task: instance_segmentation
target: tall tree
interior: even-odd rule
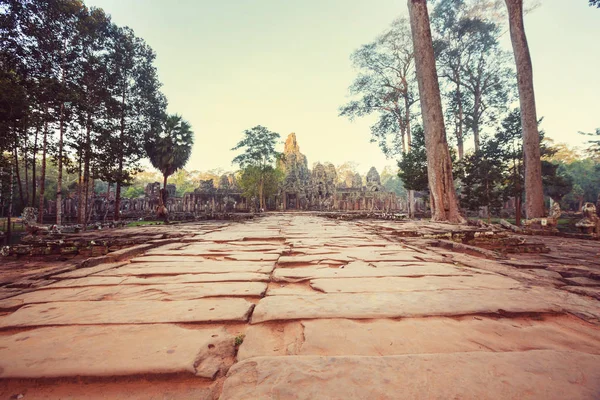
[[[163,179],[163,189],[166,190],[167,180],[169,176],[185,166],[190,157],[194,140],[194,135],[191,129],[191,125],[179,115],[168,115],[163,123],[160,131],[154,132],[146,136],[145,149],[147,155],[152,165],[161,172]]]
[[[393,156],[402,154],[410,148],[411,138],[411,124],[414,118],[412,108],[417,101],[414,71],[414,58],[411,34],[408,22],[404,17],[395,20],[389,28],[373,42],[362,46],[352,54],[351,58],[353,65],[359,72],[358,76],[350,87],[350,95],[359,96],[359,100],[353,100],[340,108],[340,116],[346,116],[352,120],[357,117],[376,114],[378,118],[376,123],[371,126],[372,141],[377,142],[386,156]]]
[[[596,128],[595,132],[594,133],[590,133],[578,132],[581,134],[589,136],[597,136],[599,140],[589,140],[588,142],[590,145],[588,151],[591,155],[595,157],[600,158],[600,128]]]
[[[426,0],[408,0],[408,4],[415,55],[415,61],[425,135],[428,167],[428,179],[431,196],[432,220],[437,221],[445,221],[461,223],[466,221],[460,213],[453,178],[451,160],[446,137],[438,79],[436,69],[430,26]]]
[[[509,60],[509,55],[501,49],[498,39],[502,31],[501,26],[493,17],[495,2],[491,0],[439,0],[436,5],[432,14],[432,23],[435,29],[434,47],[440,76],[446,84],[444,89],[447,119],[454,128],[460,160],[464,153],[464,139],[468,133],[472,133],[476,152],[481,147],[481,129],[486,123],[495,121],[498,115],[505,112],[515,85],[511,85],[514,73]]]
[[[250,166],[258,170],[255,174],[258,178],[254,180],[257,184],[258,190],[258,195],[261,209],[266,209],[265,197],[265,191],[264,191],[267,174],[272,165],[280,155],[275,149],[276,140],[280,138],[280,134],[275,132],[269,131],[268,128],[259,125],[244,131],[244,137],[231,151],[243,149],[243,153],[238,155],[233,159],[233,163],[238,164],[243,170]]]
[[[135,36],[131,29],[112,26],[107,63],[111,73],[109,88],[113,99],[113,106],[108,112],[115,117],[106,123],[104,128],[106,133],[100,136],[98,147],[104,149],[98,165],[98,174],[104,180],[115,185],[115,199],[114,214],[116,219],[120,219],[120,206],[121,188],[131,182],[133,174],[139,170],[139,161],[145,154],[143,147],[144,134],[156,128],[164,114],[166,100],[160,91],[160,84],[154,64],[155,54],[143,40]]]
[[[538,129],[533,81],[532,63],[524,28],[523,13],[523,0],[505,0],[508,12],[511,38],[516,65],[521,114],[521,121],[523,133],[523,140],[525,176],[525,194],[526,198],[525,207],[526,217],[531,219],[545,216],[540,151],[540,137]]]

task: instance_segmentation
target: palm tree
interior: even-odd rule
[[[145,146],[146,153],[152,165],[161,172],[164,178],[163,185],[163,189],[166,193],[167,180],[169,176],[185,166],[190,157],[194,140],[194,135],[191,129],[191,125],[179,115],[168,115],[164,121],[160,130],[153,132],[147,136]],[[161,195],[161,202],[164,200]]]

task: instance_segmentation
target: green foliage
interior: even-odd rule
[[[262,193],[265,199],[266,199],[278,193],[279,184],[283,181],[284,175],[283,171],[277,168],[273,168],[272,166],[267,166],[263,169],[257,166],[248,166],[241,170],[239,175],[238,184],[242,190],[243,196],[249,200],[253,198],[258,200],[260,196],[260,186],[262,180],[263,188],[263,192]]]
[[[562,164],[559,168],[559,172],[570,177],[573,183],[573,191],[564,198],[563,204],[573,209],[577,209],[581,207],[580,203],[587,202],[596,202],[600,189],[600,164],[589,158],[577,160],[568,164]]]
[[[350,94],[355,98],[339,109],[339,115],[347,117],[351,120],[373,114],[377,116],[377,120],[371,127],[372,142],[377,142],[385,155],[390,156],[401,154],[405,148],[406,137],[415,118],[411,111],[417,101],[417,88],[414,70],[414,60],[412,38],[409,24],[406,18],[401,18],[394,21],[389,28],[374,41],[362,46],[351,55],[352,64],[359,74],[349,89]]]
[[[403,155],[402,159],[398,163],[399,171],[398,175],[407,190],[423,191],[428,190],[427,159],[425,144],[425,138],[423,129],[419,126],[413,130],[413,135],[412,146],[409,152]]]
[[[460,161],[458,167],[462,171],[461,184],[462,190],[460,198],[461,206],[473,211],[479,210],[480,207],[488,207],[490,211],[497,213],[502,206],[502,199],[504,176],[504,166],[498,162],[498,156],[494,147],[484,144],[480,150],[470,154]]]
[[[198,187],[199,183],[194,178],[192,174],[186,170],[182,168],[177,171],[173,176],[171,183],[176,185],[176,195],[182,198],[185,193],[192,192]]]
[[[56,164],[59,159],[69,174],[77,173],[77,182],[83,181],[84,187],[93,179],[123,185],[131,182],[133,174],[139,170],[139,162],[143,155],[144,133],[150,131],[164,113],[166,101],[161,92],[154,61],[155,55],[151,48],[130,29],[116,26],[102,9],[87,6],[79,0],[44,1],[22,0],[2,1],[0,8],[0,33],[3,37],[0,58],[0,135],[15,140],[1,141],[0,146],[8,144],[12,153],[18,153],[20,174],[32,179],[22,179],[17,186],[22,203],[37,205],[36,198],[40,178],[46,183],[45,163],[39,164],[42,157]],[[43,197],[56,194],[56,183],[49,183]],[[68,181],[64,185],[72,192],[79,188],[66,176]],[[56,167],[48,163],[48,175],[60,176],[50,171]]]
[[[143,196],[145,192],[143,187],[129,186],[125,191],[122,196],[125,198],[131,199],[136,198]]]
[[[542,159],[542,177],[544,190],[544,194],[559,203],[573,188],[573,178],[567,174],[559,172],[560,165],[552,163]]]
[[[599,139],[597,140],[589,140],[588,142],[590,145],[588,151],[592,157],[597,158],[595,159],[600,159],[600,127],[599,129],[598,127],[594,133],[587,133],[581,132],[579,133],[584,135],[591,136],[597,136]],[[599,2],[599,6],[600,8],[600,4]]]
[[[234,340],[234,344],[237,348],[238,347],[243,343],[245,336],[245,334],[240,334],[236,336]]]
[[[272,165],[282,155],[274,150],[276,141],[280,137],[279,133],[269,131],[266,127],[259,125],[244,131],[244,137],[232,150],[242,150],[244,151],[233,159],[233,163],[238,164],[242,169],[240,186],[242,187],[247,198],[258,197],[260,208],[265,209],[266,205],[265,200],[270,189],[268,186],[273,182],[278,175]]]
[[[456,139],[460,147],[467,133],[474,133],[476,149],[480,144],[479,134],[482,128],[494,124],[516,95],[515,86],[514,60],[511,54],[502,50],[498,38],[504,30],[491,17],[491,10],[485,10],[480,1],[464,0],[437,0],[431,15],[436,58],[445,108],[447,127],[455,133]]]
[[[380,173],[381,184],[385,187],[387,191],[394,193],[398,196],[404,196],[408,193],[404,187],[402,180],[399,178],[397,170],[395,171],[388,167],[385,167],[381,174]]]
[[[249,166],[255,166],[263,168],[274,162],[279,155],[275,150],[276,140],[280,138],[279,133],[269,131],[268,128],[259,125],[244,131],[244,137],[231,151],[243,149],[243,153],[240,154],[233,159],[233,163],[238,165],[242,168]]]
[[[189,123],[183,120],[181,116],[175,115],[170,115],[164,120],[160,131],[154,131],[146,136],[145,147],[146,153],[152,165],[162,173],[164,178],[164,183],[166,186],[167,178],[178,170],[184,167],[190,157],[194,140],[194,136]]]

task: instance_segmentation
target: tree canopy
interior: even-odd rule
[[[260,208],[266,209],[266,201],[265,188],[268,183],[270,171],[274,168],[272,164],[282,155],[275,150],[276,140],[280,138],[280,134],[269,130],[268,128],[259,125],[249,129],[245,130],[243,138],[231,151],[242,150],[244,151],[233,159],[233,164],[238,164],[242,170],[242,179],[243,181],[244,171],[247,171],[247,177],[246,182],[256,182]]]
[[[163,187],[165,190],[168,177],[185,166],[190,157],[194,140],[194,135],[191,129],[191,125],[179,115],[168,115],[162,123],[160,129],[152,132],[146,136],[145,145],[145,149],[147,156],[153,167],[159,170],[162,174],[164,179]]]

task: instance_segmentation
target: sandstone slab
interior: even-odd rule
[[[100,264],[94,267],[80,268],[73,271],[68,272],[56,275],[53,275],[53,278],[62,279],[68,279],[85,277],[91,275],[99,273],[105,271],[117,268],[127,264],[127,262],[119,262],[115,263]]]
[[[289,281],[289,282],[306,280],[324,278],[355,278],[378,277],[398,277],[421,276],[461,276],[472,275],[472,272],[457,268],[448,264],[444,264],[422,263],[421,265],[413,265],[401,267],[382,267],[378,268],[367,266],[336,268],[332,268],[324,266],[314,266],[298,268],[276,268],[273,274],[274,281]]]
[[[278,264],[283,266],[288,265],[299,265],[322,264],[336,264],[340,265],[353,261],[348,257],[343,255],[337,254],[325,254],[321,255],[315,254],[306,254],[308,255],[282,256],[278,259]]]
[[[600,356],[574,352],[541,351],[498,353],[481,352],[423,355],[414,355],[379,357],[331,357],[303,356],[287,357],[260,357],[246,360],[234,365],[229,372],[221,396],[221,400],[266,399],[396,399],[400,397],[410,399],[541,399],[595,399],[600,391]]]
[[[91,376],[95,377],[152,374],[164,374],[187,373],[210,379],[224,366],[221,360],[234,355],[234,338],[222,328],[186,329],[172,325],[150,325],[126,326],[79,326],[40,328],[3,336],[0,348],[0,378],[46,378],[80,376]]]
[[[352,318],[356,319],[443,316],[452,316],[474,314],[515,313],[534,313],[563,312],[562,308],[552,303],[552,299],[539,292],[531,290],[490,290],[463,290],[386,293],[345,293],[310,296],[268,296],[260,300],[253,313],[251,323],[257,323],[276,320],[311,319],[320,318]]]
[[[319,279],[311,280],[310,284],[313,289],[327,293],[357,293],[380,292],[395,292],[439,290],[492,289],[507,289],[516,288],[521,286],[518,281],[508,278],[496,275],[485,275],[484,274],[471,276],[454,276],[442,277],[438,276],[404,277],[355,278],[345,278]]]
[[[189,274],[222,273],[249,272],[265,273],[270,274],[273,270],[275,266],[274,262],[252,262],[220,261],[209,260],[202,262],[189,262],[167,261],[159,263],[153,262],[137,262],[120,267],[100,272],[94,276],[113,276],[136,275],[172,275]]]
[[[0,317],[0,328],[11,328],[33,326],[58,325],[128,324],[142,324],[188,322],[246,321],[255,305],[243,299],[223,298],[221,299],[206,299],[179,301],[95,301],[62,302],[27,305],[8,315]]]
[[[252,297],[261,297],[265,292],[268,284],[261,282],[217,282],[211,283],[166,284],[158,285],[129,285],[107,286],[96,286],[39,290],[10,298],[13,308],[17,302],[19,306],[26,304],[59,302],[116,300],[120,301],[129,300],[155,300],[168,301],[191,300],[209,297],[235,296]],[[5,302],[0,301],[0,310]]]
[[[565,278],[563,279],[572,285],[590,287],[600,287],[600,280],[593,279],[585,277],[573,277],[571,278]]]
[[[84,278],[60,281],[47,286],[45,288],[58,288],[77,287],[94,286],[117,285],[154,285],[184,283],[219,282],[233,282],[237,281],[242,282],[265,282],[269,280],[269,275],[258,273],[215,273],[213,274],[189,274],[170,276],[153,276],[149,277],[131,276],[92,276]]]
[[[238,360],[263,356],[308,355],[335,356],[378,356],[488,351],[495,352],[508,352],[538,350],[577,351],[592,354],[600,354],[600,328],[572,316],[554,316],[539,320],[531,320],[524,318],[493,318],[482,316],[475,318],[469,316],[460,318],[431,317],[427,318],[409,318],[398,320],[374,320],[320,319],[251,325],[246,332],[246,337],[238,352]]]

